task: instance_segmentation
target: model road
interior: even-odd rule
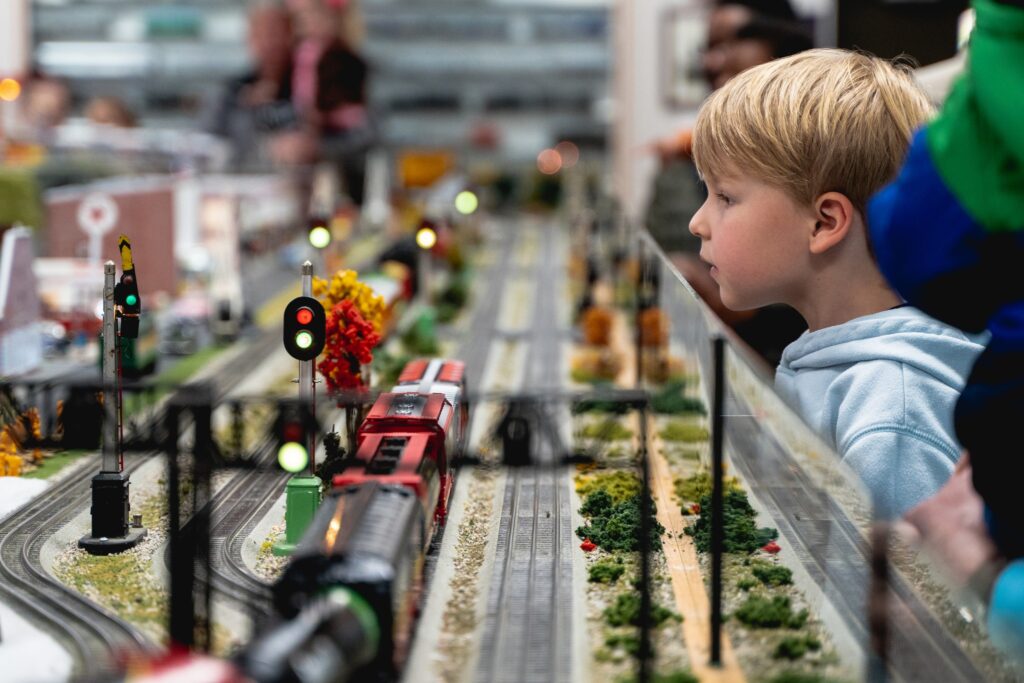
[[[557,426],[568,420],[567,408],[559,405],[553,412],[537,407],[536,414],[546,413],[549,428],[547,435],[533,429],[533,454],[541,467],[511,469],[504,490],[493,575],[490,585],[476,681],[524,683],[571,680],[572,607],[572,535],[568,469],[549,466],[566,450],[556,442]],[[562,341],[566,322],[557,319],[555,304],[560,289],[564,260],[563,235],[554,224],[539,227],[540,246],[534,272],[536,297],[530,343],[522,386],[536,395],[562,390]]]
[[[752,493],[762,502],[785,541],[789,543],[804,568],[844,621],[861,648],[869,643],[867,605],[870,576],[870,548],[861,533],[831,496],[811,481],[786,449],[753,416],[743,401],[729,390],[726,398],[724,435],[727,452]],[[900,576],[890,573],[889,598],[889,670],[902,681],[977,681],[985,679],[957,643],[928,610],[919,597]],[[713,377],[710,332],[703,308],[663,264],[662,269],[662,302],[672,322],[672,337],[697,354],[704,379]]]

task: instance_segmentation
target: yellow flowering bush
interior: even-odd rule
[[[384,298],[375,293],[372,288],[359,280],[357,271],[351,270],[343,270],[335,273],[329,281],[317,277],[313,277],[313,296],[322,302],[326,311],[332,311],[336,305],[345,300],[351,301],[354,306],[364,320],[372,324],[375,331],[379,333],[382,325],[385,306]]]

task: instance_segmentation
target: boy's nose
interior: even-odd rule
[[[707,239],[708,235],[703,216],[703,211],[704,205],[702,204],[701,206],[691,219],[688,226],[690,233],[702,239]]]

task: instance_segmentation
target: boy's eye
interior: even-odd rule
[[[727,205],[731,205],[732,201],[731,197],[723,193],[719,192],[720,193],[716,193],[717,198],[722,202]]]

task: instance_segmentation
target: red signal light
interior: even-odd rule
[[[300,423],[294,422],[292,423],[288,423],[283,426],[281,433],[284,441],[291,442],[296,442],[300,441],[303,435],[303,427]]]
[[[313,320],[314,314],[312,310],[308,308],[304,307],[299,309],[296,313],[296,318],[297,322],[301,325],[307,325]]]

